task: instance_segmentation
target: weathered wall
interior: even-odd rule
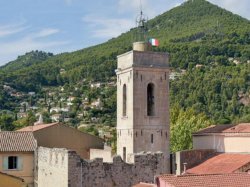
[[[51,127],[42,129],[34,132],[34,135],[38,143],[38,146],[40,146],[52,148],[56,147],[57,148],[65,148],[70,149],[75,151],[83,158],[89,159],[89,152],[90,148],[103,149],[103,140],[95,136],[85,133],[82,132],[70,127],[60,124],[52,126]]]
[[[176,153],[176,174],[179,175],[183,173],[184,169],[184,163],[186,163],[186,169],[190,169],[190,168],[194,167],[203,162],[209,158],[210,158],[216,154],[216,151],[212,149],[207,149],[209,150],[202,149],[204,150],[191,150],[181,151]]]
[[[79,157],[77,158],[75,154],[72,153],[70,156],[70,166],[69,170],[71,174],[74,173],[74,176],[70,175],[70,186],[74,186],[78,187],[77,182],[76,184],[76,179],[82,181],[82,186],[85,187],[95,186],[96,187],[111,187],[115,186],[124,187],[129,187],[142,181],[147,182],[154,182],[154,176],[164,173],[164,168],[162,168],[162,163],[164,162],[164,158],[162,153],[150,154],[136,154],[134,160],[135,164],[128,164],[123,161],[120,156],[114,157],[113,159],[113,163],[103,163],[102,159],[96,159],[91,161],[83,160],[81,161]],[[82,174],[83,179],[80,179],[79,173]]]
[[[35,186],[42,187],[68,187],[68,150],[64,149],[53,149],[41,147],[39,147],[37,153],[38,156],[36,170],[37,168],[37,178],[35,182]]]
[[[25,183],[30,187],[34,186],[33,185],[34,175],[34,153],[32,152],[3,152],[5,153],[0,153],[0,172],[7,173],[7,174],[19,177],[25,180]],[[22,160],[22,169],[18,170],[4,170],[3,165],[3,158],[10,156],[17,156],[21,158]]]
[[[219,152],[239,153],[249,153],[250,151],[250,146],[249,148],[250,142],[249,133],[242,134],[236,135],[235,133],[233,134],[227,133],[229,134],[215,134],[199,136],[193,136],[193,145],[194,149],[216,149],[218,153]]]
[[[129,187],[142,181],[154,183],[154,176],[164,173],[163,163],[165,159],[162,153],[148,154],[136,154],[134,160],[134,164],[130,164],[123,162],[120,156],[118,156],[113,158],[113,163],[104,163],[102,159],[98,159],[90,160],[81,159],[74,151],[68,151],[64,149],[60,149],[38,148],[38,187],[50,187],[55,186],[66,187],[70,186],[71,187],[115,187],[113,186],[122,187]]]

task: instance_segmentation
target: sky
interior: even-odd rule
[[[140,1],[141,1],[143,10],[148,17],[152,18],[179,5],[185,1],[185,0],[0,0],[0,66],[5,64],[10,61],[16,59],[17,57],[33,50],[42,50],[47,52],[51,52],[55,54],[74,51],[104,42],[125,32],[136,25],[135,20],[140,10]],[[209,0],[210,2],[244,17],[250,20],[250,0]]]

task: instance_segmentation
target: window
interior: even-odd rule
[[[3,164],[3,169],[6,170],[21,170],[22,168],[22,161],[21,157],[13,156],[7,156],[9,157],[4,157]]]
[[[153,134],[151,134],[151,142],[153,145]]]
[[[126,84],[124,84],[123,87],[123,114],[122,112],[123,116],[125,116],[127,115],[127,91]]]
[[[155,103],[154,99],[155,101],[154,93],[155,95],[154,90],[154,84],[150,83],[149,85],[148,83],[147,90],[147,115],[150,116],[154,116],[155,114]]]
[[[123,147],[123,161],[126,161],[126,147]]]
[[[12,156],[8,157],[8,169],[17,169],[17,157],[15,156]]]

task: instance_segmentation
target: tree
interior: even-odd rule
[[[13,123],[14,119],[14,117],[12,115],[8,114],[1,114],[0,117],[0,129],[3,130],[10,131],[14,129]]]
[[[203,128],[208,127],[211,123],[211,121],[207,118],[205,114],[196,114],[194,109],[190,108],[184,110],[176,106],[173,106],[171,110],[171,118],[170,131],[171,135],[170,144],[171,152],[175,152],[188,149],[192,149],[192,133],[193,133]]]

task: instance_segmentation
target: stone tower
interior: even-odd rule
[[[130,154],[138,153],[143,151],[148,152],[155,152],[159,151],[163,152],[167,161],[169,158],[169,97],[169,67],[168,65],[169,57],[167,53],[157,52],[151,52],[151,45],[146,42],[137,42],[133,44],[133,50],[122,55],[118,56],[118,67],[116,71],[117,77],[117,154],[121,156],[125,162],[130,162]]]

